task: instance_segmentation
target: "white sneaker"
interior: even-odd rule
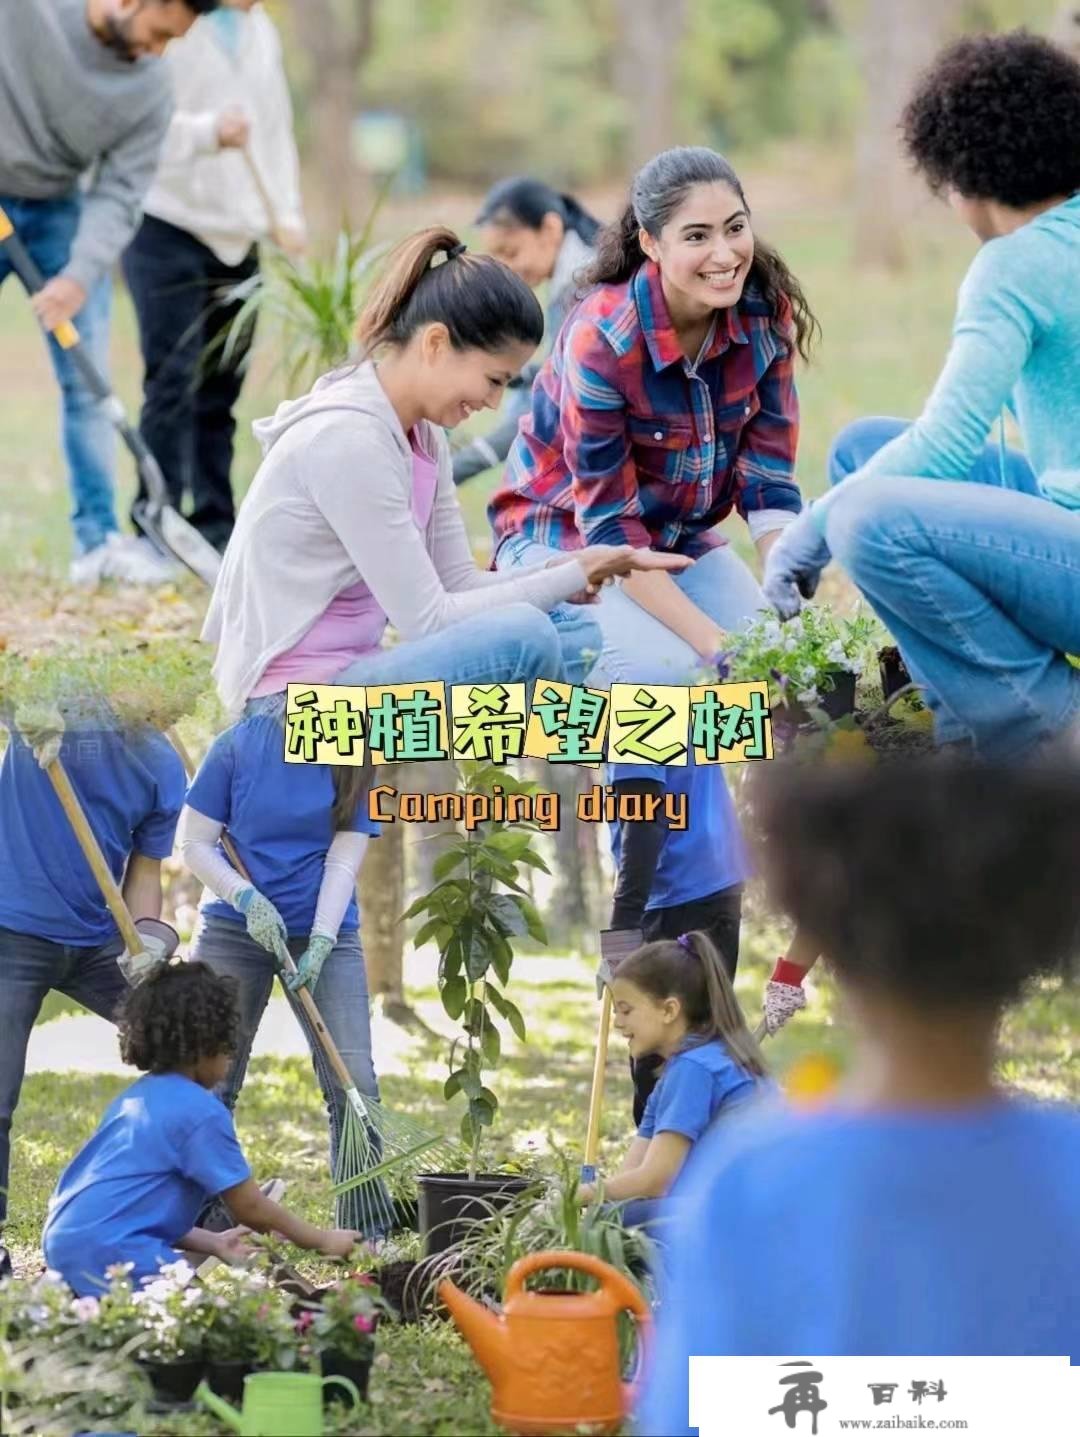
[[[133,585],[158,586],[174,582],[180,576],[181,570],[179,565],[161,555],[147,539],[134,536],[122,536],[113,530],[104,542],[74,560],[69,568],[69,579],[74,584],[93,588],[105,579]]]

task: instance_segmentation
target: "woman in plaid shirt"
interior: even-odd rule
[[[705,148],[678,148],[658,155],[635,176],[626,213],[600,236],[597,259],[586,278],[594,287],[569,315],[534,385],[531,405],[509,456],[505,484],[490,505],[499,569],[531,564],[595,544],[622,544],[691,556],[698,562],[681,574],[639,573],[603,593],[594,611],[603,633],[603,653],[590,682],[684,682],[728,644],[727,634],[765,605],[757,581],[715,528],[734,507],[745,518],[762,558],[781,529],[799,513],[802,501],[793,475],[799,420],[792,368],[796,349],[805,356],[817,327],[800,286],[777,254],[754,238],[740,181],[724,158]]]

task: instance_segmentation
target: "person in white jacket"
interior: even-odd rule
[[[135,304],[145,369],[141,428],[164,473],[171,503],[179,510],[186,489],[192,496],[191,521],[216,548],[224,549],[236,520],[231,480],[236,405],[254,332],[253,322],[226,355],[221,340],[238,315],[242,301],[235,291],[259,272],[259,243],[269,239],[291,254],[303,249],[305,236],[292,112],[278,32],[264,7],[255,0],[228,0],[166,52],[177,102],[155,179],[144,204],[145,219],[123,258],[123,270]]]

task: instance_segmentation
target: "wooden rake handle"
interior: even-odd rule
[[[306,986],[294,993],[316,1034],[325,1056],[343,1089],[347,1092],[354,1088],[355,1084],[326,1026],[313,997]],[[252,883],[251,877],[228,833],[222,832],[221,842],[229,861],[245,881]],[[195,770],[194,761],[174,726],[168,730],[167,735],[180,757],[189,776],[193,776]],[[296,975],[297,967],[288,949],[283,947],[278,959],[288,976]]]
[[[611,989],[605,984],[600,1016],[594,1064],[584,1156],[584,1167],[595,1168],[599,1142],[603,1092],[612,1010]]]
[[[145,951],[144,944],[82,807],[59,757],[46,764],[45,770],[96,880],[129,954],[134,955]]]

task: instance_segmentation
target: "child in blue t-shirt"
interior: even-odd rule
[[[209,889],[193,954],[237,983],[240,1025],[234,1060],[225,1079],[222,1098],[231,1110],[241,1089],[250,1050],[271,993],[279,947],[285,943],[298,965],[296,977],[285,984],[286,994],[308,1043],[329,1114],[331,1171],[336,1165],[346,1097],[323,1057],[295,991],[307,984],[360,1094],[379,1099],[372,1057],[367,979],[360,941],[356,882],[367,839],[379,829],[366,813],[369,768],[286,763],[279,706],[245,718],[217,737],[191,785],[177,836],[184,863]],[[349,1225],[368,1230],[373,1219],[357,1195],[348,1195],[345,1216]],[[249,879],[235,870],[219,842],[226,828]]]
[[[688,1412],[688,1360],[691,1355],[954,1356],[1062,1355],[1080,1362],[1080,1115],[1075,1108],[1039,1104],[995,1081],[996,1037],[1003,1010],[1037,973],[1066,969],[1080,933],[1080,764],[1075,757],[1059,766],[994,768],[931,759],[870,767],[781,765],[755,798],[774,899],[819,940],[841,986],[855,1041],[854,1065],[839,1096],[827,1107],[793,1113],[778,1110],[739,1134],[719,1130],[702,1141],[672,1201],[671,1281],[663,1307],[641,1431],[686,1435],[699,1424]]]
[[[43,1238],[45,1259],[79,1295],[91,1295],[105,1286],[107,1269],[114,1264],[131,1262],[134,1284],[156,1277],[162,1264],[177,1261],[180,1247],[231,1261],[243,1254],[243,1229],[210,1233],[195,1224],[208,1199],[219,1194],[244,1229],[275,1232],[300,1246],[331,1256],[346,1256],[358,1238],[354,1231],[318,1229],[266,1197],[255,1182],[236,1136],[231,1115],[212,1090],[222,1079],[232,1059],[238,1025],[234,985],[200,962],[160,964],[126,999],[118,1017],[123,1058],[146,1074],[111,1103],[95,1133],[64,1171],[50,1200]]]
[[[0,1006],[4,1037],[0,1044],[0,1232],[6,1219],[12,1118],[18,1103],[30,1035],[47,994],[55,989],[109,1020],[128,988],[117,961],[125,946],[49,778],[10,716],[0,712],[9,737],[0,770]],[[183,765],[167,739],[148,727],[121,727],[102,705],[81,701],[77,712],[65,704],[56,721],[65,724],[58,755],[133,918],[160,918],[162,902],[161,861],[170,855],[185,788]],[[8,1267],[6,1251],[0,1246],[0,1278]]]
[[[747,1028],[724,964],[707,936],[700,931],[644,945],[619,964],[612,983],[613,1019],[615,1029],[627,1039],[632,1060],[656,1056],[663,1064],[626,1157],[618,1172],[596,1189],[587,1183],[581,1189],[583,1202],[592,1200],[598,1190],[606,1200],[624,1203],[622,1218],[629,1226],[653,1222],[666,1212],[660,1201],[669,1192],[695,1144],[718,1117],[767,1088],[765,1065],[754,1037]]]

